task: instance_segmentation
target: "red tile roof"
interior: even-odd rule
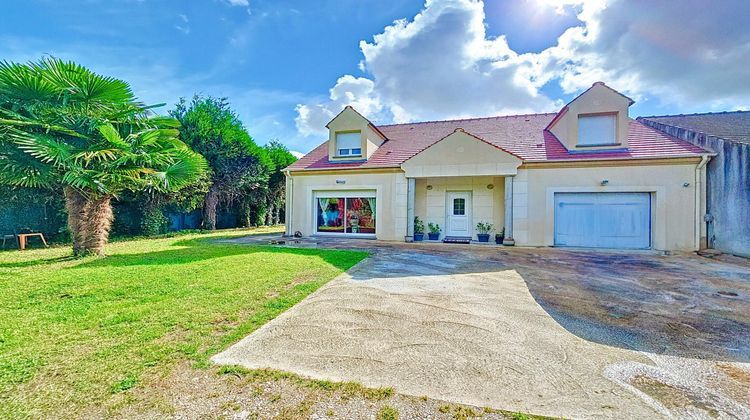
[[[704,149],[682,140],[670,136],[634,120],[630,120],[627,150],[579,152],[569,152],[557,138],[546,128],[557,113],[545,113],[494,117],[376,126],[387,139],[368,160],[353,162],[330,162],[328,158],[328,141],[322,144],[293,164],[287,169],[294,170],[355,169],[398,167],[408,159],[460,128],[468,133],[519,157],[525,162],[539,162],[585,160],[608,160],[685,157],[696,157],[708,152]]]

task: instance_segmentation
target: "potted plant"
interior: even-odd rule
[[[496,244],[500,245],[503,244],[504,239],[505,235],[505,228],[503,227],[499,233],[497,233],[496,232],[495,239]]]
[[[428,225],[429,232],[428,235],[429,240],[438,240],[440,236],[441,229],[439,225],[440,224],[429,222]]]
[[[415,216],[414,221],[414,235],[413,237],[414,241],[422,241],[424,237],[424,224],[422,220]]]
[[[489,241],[489,234],[493,229],[493,224],[490,223],[478,222],[476,226],[477,234],[477,238],[479,242],[485,242],[485,243]]]

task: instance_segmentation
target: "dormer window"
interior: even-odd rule
[[[617,144],[616,122],[617,118],[617,114],[607,114],[603,115],[579,115],[578,120],[578,142],[577,146],[604,146]]]
[[[336,153],[338,157],[353,157],[362,156],[361,139],[361,132],[357,131],[358,132],[350,132],[336,133]]]

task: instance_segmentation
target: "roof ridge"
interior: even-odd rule
[[[746,113],[750,113],[750,110],[736,110],[732,111],[725,111],[707,112],[703,112],[683,114],[668,114],[660,115],[640,116],[636,117],[645,119],[652,118],[675,117],[688,117],[693,116],[716,115],[731,114]]]
[[[548,112],[544,113],[532,113],[520,114],[502,115],[481,117],[463,118],[457,119],[435,120],[431,120],[411,122],[407,123],[387,124],[374,124],[378,127],[387,127],[400,126],[424,124],[443,123],[453,122],[472,121],[503,118],[526,117],[532,116],[553,115],[558,114],[555,112]]]

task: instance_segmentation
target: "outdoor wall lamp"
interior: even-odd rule
[[[432,190],[433,188],[433,186],[431,185],[427,185],[426,188],[428,190]]]
[[[599,183],[603,186],[604,186],[608,185],[609,181],[608,179],[604,179]]]
[[[690,183],[688,182],[684,182],[683,185],[683,187],[687,187],[686,188],[690,186]]]

